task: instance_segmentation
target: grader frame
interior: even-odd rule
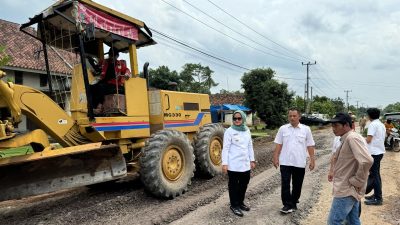
[[[29,87],[0,81],[0,108],[8,108],[7,122],[16,125],[20,122],[22,114],[35,123],[39,128],[20,137],[12,132],[5,132],[5,124],[3,134],[0,138],[0,151],[27,145],[31,145],[35,153],[8,158],[0,159],[0,201],[55,191],[62,189],[104,182],[121,178],[129,173],[139,172],[146,189],[156,196],[167,198],[171,198],[181,194],[187,190],[195,170],[195,163],[200,172],[212,177],[220,172],[223,131],[222,125],[211,123],[209,95],[161,90],[149,90],[146,71],[144,77],[139,76],[137,57],[137,48],[155,44],[148,27],[141,21],[113,10],[89,0],[59,1],[31,19],[21,26],[21,31],[30,26],[38,24],[37,35],[29,34],[42,42],[49,82],[50,97],[39,91]],[[121,99],[126,108],[119,113],[97,116],[93,113],[93,106],[91,100],[90,84],[95,78],[86,59],[88,55],[104,59],[104,45],[116,48],[121,52],[129,53],[132,77],[125,82],[125,94]],[[46,53],[49,46],[79,54],[80,62],[75,64],[72,71],[70,114],[66,113],[52,98],[52,89],[50,65]],[[56,148],[50,144],[48,136],[57,141],[63,148]],[[111,23],[118,24],[113,28],[102,25]],[[120,30],[125,25],[128,30]],[[0,119],[5,120],[5,115]]]

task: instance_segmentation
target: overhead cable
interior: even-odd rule
[[[274,57],[279,58],[290,61],[297,62],[299,61],[297,60],[293,60],[293,59],[282,56],[276,55],[259,49],[246,43],[235,38],[215,28],[200,20],[186,12],[178,8],[172,4],[164,0],[160,0],[163,2],[167,4],[171,7],[190,17],[200,23],[217,32],[241,44],[260,52]]]
[[[214,59],[239,68],[246,70],[250,70],[250,69],[231,62],[216,56],[206,52],[205,51],[194,47],[189,45],[166,34],[156,30],[152,28],[150,28],[152,31],[162,36],[174,41],[175,42],[180,44],[181,45],[191,49],[209,57]]]
[[[228,12],[221,7],[216,4],[210,0],[207,1],[223,12],[231,17],[235,20],[240,23],[244,26],[256,33],[262,37],[280,47],[293,54],[303,58],[308,60],[307,60],[308,62],[309,58],[304,56],[289,49],[283,46],[265,35],[262,34],[249,26]],[[315,60],[310,60],[313,61]]]
[[[291,56],[276,50],[272,48],[266,46],[252,39],[248,36],[241,33],[232,28],[220,21],[215,18],[202,10],[194,5],[185,0],[182,1],[184,2],[203,14],[215,21],[223,26],[227,28],[233,32],[239,35],[264,48],[287,57],[295,60],[302,61],[302,59],[299,59],[295,57]]]

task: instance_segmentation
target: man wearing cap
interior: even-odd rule
[[[352,120],[348,113],[337,113],[335,117],[331,120],[333,133],[337,136],[340,136],[341,145],[333,155],[333,175],[332,179],[333,183],[333,199],[328,219],[328,225],[335,225],[344,224],[346,220],[349,224],[356,225],[361,224],[359,217],[359,212],[360,202],[365,192],[369,170],[373,162],[373,158],[369,155],[367,145],[363,137],[359,134],[353,131],[351,127]]]
[[[373,164],[370,170],[369,179],[369,184],[368,190],[372,188],[374,190],[374,194],[366,197],[365,204],[370,205],[382,205],[382,183],[380,173],[380,163],[382,159],[385,152],[384,142],[386,135],[386,131],[385,127],[379,119],[380,114],[380,110],[376,108],[368,108],[367,113],[368,117],[371,122],[368,127],[366,142],[368,143],[368,148],[369,152],[373,158]]]
[[[314,150],[315,143],[313,139],[311,131],[309,127],[300,123],[299,120],[301,115],[299,109],[291,108],[288,113],[289,124],[284,125],[280,127],[274,141],[276,146],[273,157],[273,163],[276,168],[280,167],[281,177],[281,196],[283,207],[280,211],[285,214],[291,213],[297,209],[297,204],[301,194],[302,185],[305,173],[305,170],[308,154],[310,158],[310,163],[309,167],[312,171],[315,165]],[[290,186],[292,179],[292,191]]]

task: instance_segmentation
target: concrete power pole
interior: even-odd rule
[[[307,103],[306,114],[309,114],[310,107],[309,103],[310,105],[309,96],[309,67],[310,65],[314,65],[316,64],[316,60],[314,63],[309,63],[311,62],[305,63],[302,62],[302,65],[306,65],[307,67],[307,81],[306,85],[307,97],[306,101]]]
[[[304,91],[304,111],[302,112],[306,113],[307,102],[306,99],[307,94],[307,90],[306,87],[307,89],[307,84],[305,84]]]
[[[357,112],[355,113],[359,114],[359,110],[358,105],[359,101],[356,101],[356,106]]]
[[[346,101],[347,107],[347,111],[349,111],[349,107],[348,98],[348,93],[353,91],[349,90],[346,90],[343,92],[346,92]]]
[[[310,104],[309,113],[311,111],[311,107],[313,100],[313,87],[311,87],[310,98]]]

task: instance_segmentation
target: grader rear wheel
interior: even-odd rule
[[[178,196],[187,191],[188,186],[191,182],[191,179],[194,175],[194,158],[193,149],[187,137],[181,132],[173,130],[162,130],[153,134],[149,139],[142,151],[142,157],[140,158],[141,168],[140,172],[142,181],[146,189],[155,196],[167,198],[171,198]]]
[[[213,177],[217,174],[221,173],[222,154],[223,140],[224,130],[221,124],[207,124],[201,127],[195,139],[194,144],[196,159],[196,165],[199,170],[199,172],[209,177]]]

